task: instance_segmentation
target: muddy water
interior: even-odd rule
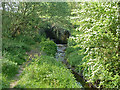
[[[65,44],[57,44],[57,50],[56,57],[57,61],[61,61],[62,62],[65,64],[66,64],[67,68],[71,69],[69,65],[67,63],[65,59],[65,51],[67,47],[67,45]],[[83,86],[84,84],[82,78],[76,73],[75,73],[73,69],[72,72],[74,75],[77,81],[77,85],[78,84],[83,87],[85,86]],[[81,82],[82,80],[82,84]]]

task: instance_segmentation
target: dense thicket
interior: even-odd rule
[[[68,40],[68,46],[66,52],[66,58],[69,64],[76,67],[76,71],[83,74],[83,77],[89,82],[90,82],[98,87],[111,88],[120,88],[120,62],[118,56],[119,53],[118,48],[119,43],[117,27],[120,23],[117,20],[117,2],[58,2],[3,2],[2,5],[3,10],[2,15],[2,53],[3,57],[2,70],[2,80],[0,77],[0,81],[2,81],[2,88],[6,88],[10,87],[10,83],[16,73],[18,73],[19,66],[24,64],[28,60],[32,58],[28,53],[32,50],[37,49],[43,56],[36,56],[36,58],[32,59],[32,64],[26,67],[20,79],[16,88],[31,88],[29,87],[38,88],[47,88],[45,87],[51,88],[55,87],[60,88],[69,88],[82,87],[77,85],[75,79],[68,69],[64,68],[66,67],[60,63],[56,61],[54,57],[57,49],[55,43],[47,38],[50,36],[46,37],[46,33],[53,27],[55,27],[54,31],[56,32],[57,38],[60,37],[58,31],[62,30],[67,30],[71,32],[71,36]],[[41,83],[41,86],[38,84]]]
[[[79,73],[83,73],[83,75],[88,82],[92,82],[94,84],[99,87],[112,88],[120,88],[120,83],[119,85],[120,77],[120,64],[118,56],[118,35],[116,30],[118,25],[117,16],[118,12],[117,11],[117,3],[115,2],[100,2],[102,3],[94,2],[86,3],[88,2],[84,3],[77,3],[77,7],[72,9],[72,16],[71,18],[74,25],[77,26],[73,31],[73,35],[70,39],[69,37],[68,47],[69,46],[67,50],[68,60],[71,64],[72,65],[77,67],[77,69],[76,69]]]

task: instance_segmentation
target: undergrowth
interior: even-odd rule
[[[66,69],[64,65],[60,62],[56,61],[57,60],[53,57],[49,56],[42,56],[40,57],[36,56],[33,60],[33,62],[27,67],[25,69],[22,75],[20,80],[19,81],[17,86],[14,87],[17,88],[79,88],[82,86],[77,85],[76,81],[73,75],[68,69]]]

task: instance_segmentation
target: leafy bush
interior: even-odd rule
[[[7,38],[3,38],[3,43],[2,41],[3,44],[2,49],[8,51],[14,51],[15,49],[19,50],[20,49],[24,49],[24,51],[30,51],[31,49],[30,50],[30,45],[26,44],[24,41],[20,40],[17,38],[14,39],[10,38],[11,39]],[[21,36],[21,37],[23,40],[25,39]]]
[[[77,50],[79,51],[75,51],[69,54],[67,60],[72,66],[78,66],[81,62],[82,64],[82,58],[85,56],[83,52],[85,50]]]
[[[43,33],[44,34],[40,35],[39,34],[34,36],[34,38],[35,42],[39,42],[40,44],[41,41],[45,41],[46,37],[45,39],[45,34]]]
[[[81,49],[80,45],[78,44],[74,46],[68,46],[66,49],[66,53],[65,51],[66,56],[73,52]]]
[[[47,55],[51,55],[55,56],[57,50],[57,46],[56,45],[53,41],[49,40],[45,41],[43,41],[40,43],[41,51],[45,52]]]
[[[81,47],[74,48],[72,52],[71,46],[70,48],[68,47],[69,50],[66,51],[67,54],[66,55],[67,60],[70,65],[75,67],[75,71],[79,72],[77,73],[82,73],[82,68],[83,70],[82,64],[86,61],[82,61],[83,57],[87,54],[84,54],[85,50],[80,48]],[[77,45],[75,46],[80,46],[78,45]],[[73,45],[73,47],[74,47],[74,46]]]
[[[12,39],[4,38],[3,39],[3,47],[2,48],[3,52],[2,52],[4,57],[12,61],[17,63],[18,64],[23,64],[21,63],[25,62],[25,58],[27,57],[26,51],[30,51],[31,50],[30,45],[25,44],[25,43],[20,41],[19,39],[17,40],[10,38]]]
[[[37,57],[33,60],[32,64],[25,68],[25,69],[22,76],[21,77],[21,78],[18,83],[18,85],[14,88],[78,88],[82,87],[78,85],[77,84],[73,75],[69,70],[64,67],[61,63],[56,61],[55,58],[48,56],[40,56],[42,57]]]
[[[72,46],[77,45],[77,43],[75,39],[75,37],[69,37],[68,42],[68,46]]]
[[[25,54],[26,53],[21,51],[23,50],[19,51],[19,48],[18,51],[14,50],[12,52],[8,52],[4,51],[3,52],[4,57],[8,59],[13,62],[17,63],[19,65],[23,64],[25,62],[25,58],[28,56]]]
[[[14,63],[14,62],[7,60],[9,59],[4,58],[3,60],[2,58],[2,71],[3,75],[7,75],[9,79],[10,78],[13,77],[17,72],[18,74],[18,68],[17,63]]]
[[[9,80],[8,82],[7,76],[3,75],[0,73],[0,88],[9,88],[10,82]]]
[[[119,62],[117,50],[118,42],[118,38],[116,32],[118,24],[116,20],[117,18],[117,3],[115,2],[99,2],[101,3],[95,2],[91,2],[89,3],[85,2],[82,2],[78,3],[78,7],[79,6],[75,15],[71,16],[75,18],[79,16],[79,17],[81,17],[76,20],[73,19],[73,23],[80,26],[75,29],[75,32],[78,31],[78,33],[76,33],[76,36],[71,37],[68,43],[68,46],[73,46],[78,45],[82,46],[80,47],[85,50],[84,52],[85,56],[83,57],[79,56],[77,51],[73,53],[72,53],[68,56],[68,60],[71,64],[78,65],[80,69],[81,70],[82,69],[84,77],[90,82],[97,85],[98,87],[113,88],[119,88],[120,86],[119,82],[118,82],[120,78],[119,67]],[[79,57],[83,59],[78,60]],[[74,12],[77,9],[73,9]],[[80,63],[83,62],[82,66]],[[75,57],[76,54],[77,56]],[[79,66],[78,63],[80,64]],[[99,81],[98,83],[96,82]]]
[[[20,35],[15,38],[16,40],[20,40],[19,41],[24,43],[28,45],[34,45],[35,43],[35,39],[34,41],[33,36],[31,36],[24,34],[25,35]]]

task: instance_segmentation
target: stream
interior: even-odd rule
[[[65,64],[66,67],[71,70],[71,72],[74,76],[77,82],[77,85],[78,83],[81,87],[82,85],[82,88],[97,88],[95,87],[89,83],[86,83],[86,82],[82,75],[78,74],[75,70],[75,67],[73,67],[69,64],[65,58],[65,51],[67,47],[67,44],[56,44],[57,46],[57,50],[56,57],[57,61],[61,61],[64,65]]]
[[[73,73],[75,78],[76,78],[77,82],[78,85],[79,83],[80,87],[81,85],[83,89],[85,87],[85,85],[84,81],[82,77],[80,77],[80,75],[76,73],[73,69],[73,68],[70,67],[70,65],[68,65],[67,61],[65,59],[65,51],[67,47],[67,44],[57,44],[57,50],[56,57],[57,61],[60,61],[64,63],[62,64],[65,64],[68,69],[71,69],[72,73]]]

